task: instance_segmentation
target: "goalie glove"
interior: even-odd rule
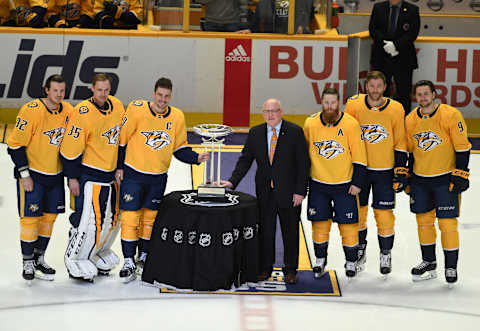
[[[404,167],[395,167],[394,170],[393,184],[393,188],[396,193],[399,193],[405,190],[408,185],[408,178],[407,180],[408,172],[408,168]]]
[[[453,193],[455,193],[459,194],[469,188],[469,179],[468,181],[469,174],[469,170],[454,169],[451,174],[450,179],[449,191]]]

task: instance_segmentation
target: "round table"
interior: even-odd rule
[[[214,291],[220,289],[229,290],[233,285],[238,286],[246,282],[256,282],[258,273],[258,246],[257,241],[258,225],[258,211],[256,198],[244,193],[233,191],[227,192],[228,201],[226,206],[213,206],[209,204],[199,203],[196,199],[196,191],[174,191],[163,198],[154,226],[149,246],[149,252],[142,276],[143,281],[153,284],[159,283],[182,289],[189,289],[201,291]]]

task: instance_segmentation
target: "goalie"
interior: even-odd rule
[[[92,81],[93,97],[78,104],[73,111],[60,151],[61,158],[70,191],[74,198],[73,212],[70,216],[71,229],[69,235],[69,241],[65,256],[65,262],[70,278],[92,281],[97,274],[107,275],[119,262],[119,258],[110,248],[119,230],[118,211],[118,188],[114,181],[114,173],[117,162],[119,136],[124,110],[122,103],[116,98],[109,95],[111,87],[111,78],[105,74],[96,74]]]

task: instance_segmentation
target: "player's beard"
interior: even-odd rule
[[[337,108],[335,111],[331,110],[323,111],[322,116],[324,121],[330,124],[331,124],[335,123],[338,118],[339,113],[339,109]]]
[[[431,107],[433,104],[433,100],[429,101],[429,102],[425,104],[419,103],[421,108],[425,109]]]
[[[380,93],[374,93],[370,94],[369,92],[369,96],[371,100],[375,103],[379,102],[381,99],[382,98],[382,94]]]

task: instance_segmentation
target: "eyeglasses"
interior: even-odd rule
[[[280,112],[282,110],[280,109],[263,109],[264,114],[265,113],[276,114]]]

